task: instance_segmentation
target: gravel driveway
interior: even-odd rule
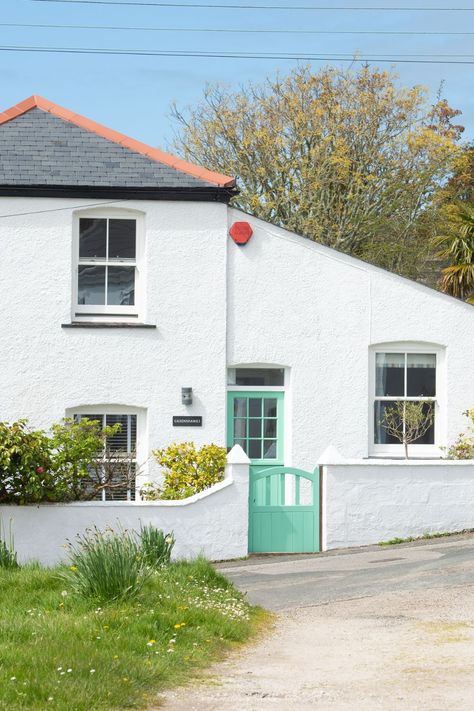
[[[297,558],[284,556],[222,565],[221,569],[243,590],[248,591],[249,599],[278,612],[270,634],[219,664],[191,688],[169,692],[161,700],[166,711],[189,711],[291,709],[370,711],[445,711],[448,707],[460,711],[474,708],[474,537],[469,536],[427,543],[375,548]]]

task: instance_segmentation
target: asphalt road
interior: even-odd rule
[[[248,560],[222,564],[218,567],[242,591],[247,592],[249,601],[272,611],[322,604],[334,601],[373,596],[379,593],[429,589],[474,584],[474,533],[464,535],[389,546],[375,546],[303,556],[252,556]]]

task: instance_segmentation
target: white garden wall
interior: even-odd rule
[[[323,467],[323,549],[329,549],[378,543],[397,537],[421,536],[426,533],[451,532],[474,527],[474,461],[410,460],[405,461],[383,460],[350,460]]]
[[[7,534],[11,522],[14,543],[20,562],[36,560],[45,565],[53,565],[66,558],[67,552],[64,547],[67,541],[73,541],[77,535],[94,526],[102,530],[107,527],[140,530],[140,525],[152,524],[166,532],[173,531],[176,542],[173,552],[173,558],[192,558],[202,553],[208,560],[219,560],[237,558],[247,555],[248,526],[248,481],[249,461],[242,449],[237,445],[229,454],[224,481],[201,493],[182,501],[142,502],[83,502],[79,503],[18,506],[0,506],[0,519]]]

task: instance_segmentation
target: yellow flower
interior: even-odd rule
[[[156,644],[156,640],[152,639],[147,642],[147,646],[152,646]]]
[[[74,572],[77,571],[77,566],[73,565],[71,567],[70,565],[70,570]]]

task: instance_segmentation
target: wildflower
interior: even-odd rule
[[[57,671],[62,671],[62,666],[59,666],[57,669]]]
[[[168,535],[165,539],[165,542],[169,545],[175,542],[172,536]]]
[[[12,676],[10,679],[11,681],[15,681],[16,680],[16,676]]]
[[[73,672],[72,671],[72,668],[68,668],[67,671],[69,673]]]
[[[68,594],[69,593],[65,590],[64,589],[61,593],[62,598],[63,597],[66,597]]]
[[[53,698],[55,698],[51,696],[49,697],[48,697],[47,701],[53,701]]]
[[[90,669],[90,673],[92,674],[95,673],[96,670],[94,669]]]
[[[115,660],[119,659],[119,656],[118,655],[114,655],[113,658]]]
[[[77,566],[73,565],[71,565],[70,568],[70,570],[74,572],[77,571]]]
[[[156,644],[156,640],[152,639],[147,642],[147,646],[151,646],[150,647]]]

